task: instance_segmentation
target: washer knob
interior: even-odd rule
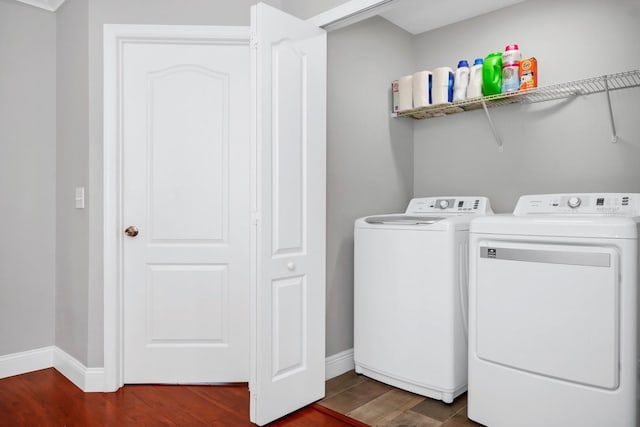
[[[567,203],[570,208],[574,209],[580,206],[581,204],[581,199],[578,197],[574,196],[569,198]]]
[[[442,200],[439,202],[439,206],[441,209],[445,209],[449,207],[449,201],[447,200]]]

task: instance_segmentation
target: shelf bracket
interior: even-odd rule
[[[612,136],[611,141],[612,143],[616,143],[618,139],[615,125],[611,102],[609,89],[608,82],[608,76],[604,76],[604,85],[607,99],[610,119],[612,131]]]
[[[495,127],[485,102],[483,99],[482,104],[483,108],[487,117],[490,127],[494,135],[494,137],[498,146],[498,150],[499,152],[503,152],[503,143]]]

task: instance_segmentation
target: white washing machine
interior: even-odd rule
[[[635,427],[639,424],[636,403],[637,390],[638,220],[640,213],[640,194],[604,194],[527,195],[520,198],[513,215],[481,218],[472,222],[470,234],[469,345],[469,374],[468,417],[489,427],[605,427]]]
[[[404,214],[384,215],[362,218],[355,221],[354,310],[354,355],[356,371],[377,380],[416,393],[450,403],[467,388],[467,324],[468,230],[471,219],[492,213],[488,199],[484,197],[430,197],[413,199]]]

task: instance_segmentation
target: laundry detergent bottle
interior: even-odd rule
[[[503,93],[516,91],[519,90],[520,83],[519,70],[519,64],[521,60],[521,55],[518,44],[506,46],[502,56],[502,91]]]
[[[470,70],[469,81],[467,92],[467,97],[468,99],[480,97],[482,96],[482,80],[483,58],[476,58],[473,65]]]
[[[482,89],[485,96],[500,94],[502,90],[502,52],[494,52],[485,57],[482,70]]]
[[[462,60],[458,62],[458,66],[455,73],[453,91],[453,101],[461,101],[467,98],[467,89],[469,81],[469,68],[467,60]]]

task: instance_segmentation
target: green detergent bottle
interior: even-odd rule
[[[502,90],[502,52],[495,52],[489,54],[484,60],[482,70],[482,78],[483,82],[482,87],[482,91],[484,96],[500,94]]]

